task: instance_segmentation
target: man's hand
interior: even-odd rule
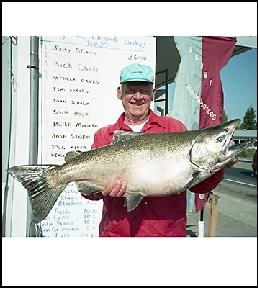
[[[102,191],[102,195],[105,196],[110,195],[108,196],[115,197],[123,197],[126,191],[127,186],[127,182],[125,181],[117,180],[113,183],[111,183]]]

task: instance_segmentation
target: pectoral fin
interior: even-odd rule
[[[193,177],[185,186],[183,190],[186,191],[184,190],[188,189],[197,183],[198,179],[198,177],[199,177],[201,173],[198,171],[194,173],[193,172],[192,177]]]
[[[74,182],[77,187],[79,193],[80,192],[82,194],[90,194],[102,191],[104,189],[98,185],[91,183],[87,181],[76,181]]]
[[[131,194],[126,194],[126,203],[127,211],[129,212],[135,209],[139,204],[143,198],[144,197],[140,194],[135,193]]]

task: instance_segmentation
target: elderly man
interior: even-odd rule
[[[102,193],[99,193],[94,196],[83,196],[88,199],[94,200],[103,199],[103,209],[99,232],[100,236],[123,237],[154,237],[161,236],[165,237],[172,236],[186,236],[186,192],[165,197],[144,197],[143,201],[132,211],[129,213],[124,205],[124,194],[128,185],[125,181],[117,179],[114,183],[109,184]],[[187,130],[183,123],[173,118],[165,116],[158,116],[150,109],[150,105],[154,98],[154,75],[151,67],[135,63],[122,68],[120,75],[120,82],[121,86],[117,90],[117,98],[122,101],[124,111],[115,123],[99,129],[94,136],[94,142],[91,148],[97,148],[111,143],[113,137],[114,131],[119,130],[149,133],[176,132]],[[219,182],[223,179],[223,170],[218,172],[190,189],[193,192],[200,193],[206,193],[214,189]]]

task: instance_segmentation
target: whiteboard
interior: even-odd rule
[[[93,142],[94,131],[104,126],[115,123],[123,110],[121,101],[117,99],[116,90],[119,85],[120,70],[124,66],[135,62],[151,66],[155,72],[156,50],[155,37],[80,36],[77,37],[41,37],[41,44],[40,67],[41,71],[40,88],[40,110],[38,122],[39,126],[39,153],[38,162],[44,164],[64,164],[64,157],[67,152],[73,150],[80,150],[85,151],[90,149]],[[85,200],[76,189],[74,183],[70,183],[61,194],[48,216],[40,223],[44,237],[95,237],[99,235],[98,228],[101,217],[103,201]]]

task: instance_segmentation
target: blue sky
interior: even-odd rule
[[[228,119],[239,118],[242,120],[244,116],[247,109],[252,105],[256,112],[257,117],[257,49],[252,49],[245,52],[235,56],[231,58],[229,62],[222,68],[221,72],[221,76],[222,84],[224,95],[224,108],[227,115]]]

